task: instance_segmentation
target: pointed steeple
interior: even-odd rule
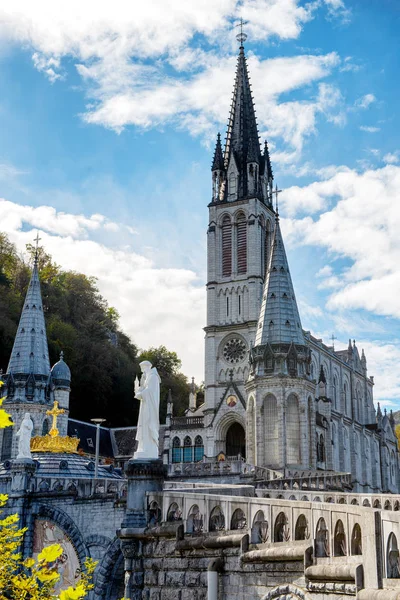
[[[228,169],[233,155],[238,171],[238,184],[237,195],[238,199],[243,198],[248,194],[247,183],[247,169],[248,155],[251,143],[255,146],[251,153],[255,155],[257,163],[261,164],[263,160],[260,149],[258,129],[255,115],[255,111],[248,72],[246,59],[243,45],[241,45],[239,51],[233,95],[228,125],[224,157],[225,168]]]
[[[7,373],[18,374],[49,375],[50,371],[50,365],[45,322],[42,301],[37,258],[35,258],[31,279],[28,288],[10,359],[8,366]]]
[[[279,223],[279,216],[276,217],[271,253],[264,288],[262,303],[255,341],[255,346],[280,343],[291,343],[304,346],[305,342],[295,295]]]
[[[272,182],[273,178],[273,173],[270,158],[267,140],[265,140],[264,147],[264,148],[265,170],[267,178],[267,180]]]
[[[218,132],[216,145],[213,160],[212,167],[212,171],[217,171],[215,170],[223,171],[224,169],[224,163],[221,142],[221,136]]]

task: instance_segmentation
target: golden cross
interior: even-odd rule
[[[58,406],[58,401],[55,401],[52,409],[46,411],[46,414],[52,416],[53,418],[52,427],[49,433],[52,437],[54,437],[58,436],[59,432],[57,428],[57,417],[60,415],[65,413],[65,409],[59,409]]]

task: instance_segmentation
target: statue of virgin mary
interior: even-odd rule
[[[138,445],[133,457],[134,460],[147,459],[159,459],[159,415],[160,393],[160,378],[156,368],[148,361],[143,361],[139,365],[143,373],[138,390],[136,392],[135,397],[140,400],[140,407],[136,438]]]

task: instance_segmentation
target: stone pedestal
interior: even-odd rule
[[[11,496],[20,496],[29,491],[29,487],[30,481],[36,469],[36,463],[31,459],[23,458],[25,459],[16,459],[12,461],[11,466]]]
[[[166,467],[160,459],[143,459],[137,460],[131,459],[125,469],[128,480],[127,512],[118,534],[121,541],[121,548],[124,558],[125,582],[125,589],[124,598],[134,600],[142,598],[142,593],[144,576],[143,572],[142,549],[143,541],[146,537],[145,530],[148,521],[147,492],[161,491],[163,487],[163,482],[166,476]]]

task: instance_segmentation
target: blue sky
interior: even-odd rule
[[[0,7],[0,224],[21,250],[39,228],[43,242],[60,265],[98,276],[100,290],[121,313],[122,325],[142,348],[163,343],[180,354],[185,374],[203,379],[203,327],[205,320],[205,284],[207,207],[210,197],[210,165],[217,131],[225,132],[237,53],[234,25],[241,14],[248,23],[246,48],[261,136],[268,138],[276,181],[284,191],[281,196],[282,224],[303,326],[327,342],[333,333],[339,349],[352,337],[366,350],[370,374],[375,374],[375,397],[386,405],[400,408],[399,336],[400,254],[399,228],[400,152],[398,116],[400,7],[395,0],[317,0],[306,3],[299,0],[212,0],[139,3],[76,1],[57,7],[52,2],[16,0]]]

